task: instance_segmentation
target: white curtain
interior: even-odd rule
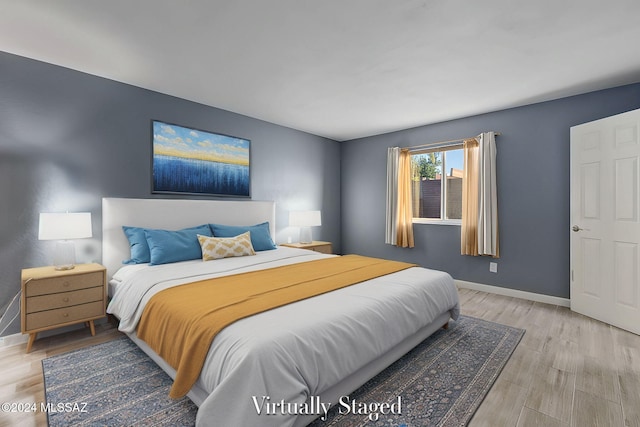
[[[399,158],[401,150],[399,147],[389,147],[387,154],[387,181],[386,204],[386,220],[385,243],[395,245],[397,237],[398,194],[398,174]]]
[[[496,155],[495,132],[487,132],[481,134],[476,138],[479,144],[479,181],[478,185],[479,195],[478,238],[478,254],[499,257],[498,224],[497,195],[496,170]]]

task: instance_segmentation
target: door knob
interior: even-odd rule
[[[572,231],[574,232],[578,232],[586,229],[581,228],[577,225],[575,225],[572,227]]]

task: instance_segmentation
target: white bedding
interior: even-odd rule
[[[458,318],[459,310],[457,291],[450,276],[442,272],[415,267],[242,319],[223,329],[214,339],[197,385],[211,393],[200,406],[197,419],[198,426],[293,426],[296,415],[258,415],[253,398],[270,397],[270,402],[303,403],[310,397],[318,396],[347,376],[396,346],[405,338],[431,323],[447,310],[453,319]],[[126,267],[114,276],[113,285],[115,292],[107,311],[120,319],[120,330],[129,333],[134,332],[146,303],[154,294],[164,289],[194,280],[306,261],[330,256],[311,251],[280,247],[275,250],[260,252],[254,256],[203,262],[199,260],[156,266]]]

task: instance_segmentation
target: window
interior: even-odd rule
[[[443,221],[460,224],[462,216],[462,183],[464,162],[462,144],[412,152],[412,190],[413,214],[414,222],[424,222]]]

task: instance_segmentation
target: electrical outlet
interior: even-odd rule
[[[489,269],[489,271],[493,273],[497,273],[498,269],[498,264],[495,262],[490,262]]]

